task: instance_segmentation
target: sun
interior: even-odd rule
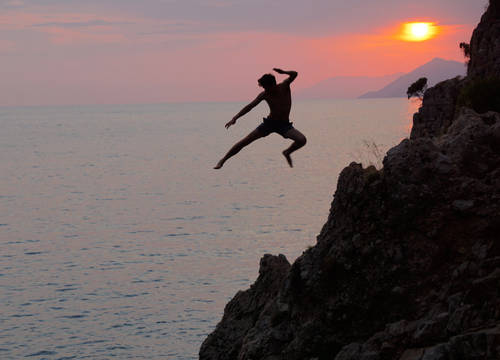
[[[413,41],[417,42],[431,39],[437,35],[438,31],[438,26],[431,22],[409,22],[404,24],[403,25],[403,29],[402,33],[401,38],[406,41]]]
[[[430,27],[428,23],[414,23],[410,25],[410,29],[411,33],[415,39],[425,39],[428,35],[430,31]]]

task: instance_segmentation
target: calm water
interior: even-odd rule
[[[257,277],[259,259],[265,253],[284,253],[291,262],[308,246],[313,244],[327,216],[339,171],[352,160],[378,161],[362,142],[367,141],[386,149],[408,136],[413,108],[405,99],[313,101],[295,103],[291,113],[295,126],[308,137],[308,145],[294,155],[295,169],[289,169],[281,153],[289,142],[274,134],[258,141],[227,162],[222,170],[216,171],[211,168],[234,142],[255,128],[268,109],[262,104],[227,131],[223,125],[245,104],[168,104],[164,105],[0,108],[0,359],[108,359],[195,359],[201,342],[221,318],[224,305],[238,290],[247,288]]]

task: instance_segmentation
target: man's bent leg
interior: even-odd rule
[[[294,141],[290,147],[283,151],[283,155],[284,155],[290,167],[293,167],[293,165],[291,157],[291,153],[297,150],[305,145],[307,141],[306,137],[299,131],[297,129],[293,128],[289,130],[284,134],[284,138],[288,138],[294,140]]]
[[[217,164],[214,168],[215,169],[220,169],[227,160],[238,153],[242,148],[248,145],[254,141],[264,136],[258,129],[255,129],[249,134],[244,138],[235,144],[227,153]]]

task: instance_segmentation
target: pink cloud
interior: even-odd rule
[[[135,19],[112,16],[98,16],[93,14],[77,13],[35,13],[16,11],[9,11],[0,15],[0,29],[6,31],[23,31],[26,33],[35,33],[48,34],[51,42],[55,44],[66,44],[84,42],[104,43],[123,42],[125,38],[123,26],[129,24],[133,24]]]
[[[14,8],[19,7],[20,7],[24,6],[24,2],[20,0],[13,0],[9,1],[6,1],[4,5],[8,7]]]
[[[11,41],[7,40],[0,39],[0,54],[4,53],[8,53],[14,50],[15,48],[15,43]]]
[[[463,59],[457,42],[470,38],[470,29],[458,27],[452,28],[431,41],[420,43],[403,43],[392,36],[396,25],[367,34],[348,34],[318,37],[255,31],[239,32],[186,33],[178,30],[179,22],[149,20],[122,16],[111,16],[77,13],[25,13],[13,11],[0,15],[0,29],[24,36],[15,46],[30,54],[11,61],[8,67],[22,74],[22,79],[11,70],[3,76],[4,87],[14,91],[0,93],[1,104],[12,104],[136,103],[180,101],[218,101],[249,100],[259,92],[256,81],[259,76],[276,66],[299,71],[299,77],[294,84],[295,88],[307,87],[326,78],[341,75],[383,75],[403,71],[409,71],[436,56],[458,60]],[[13,41],[5,42],[0,41],[0,48],[12,49]],[[66,51],[67,46],[84,51]]]
[[[48,27],[39,31],[46,33],[50,35],[50,39],[52,43],[62,45],[68,44],[83,43],[85,42],[90,43],[116,43],[123,42],[127,39],[121,34],[113,33],[101,33],[93,32],[79,31],[72,29],[63,28],[57,27]]]

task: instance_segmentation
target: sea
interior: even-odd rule
[[[308,139],[307,145],[293,154],[294,168],[289,167],[281,153],[291,142],[276,134],[258,140],[232,158],[219,171],[212,168],[233,144],[254,129],[269,112],[263,103],[226,130],[224,126],[246,103],[201,103],[36,107],[0,107],[0,359],[197,359],[200,345],[221,319],[225,305],[238,291],[247,289],[257,278],[260,258],[266,253],[284,254],[291,263],[308,247],[313,245],[327,217],[340,171],[352,161],[380,167],[384,152],[409,136],[416,105],[403,98],[387,99],[325,100],[298,101],[293,104],[291,121]]]

